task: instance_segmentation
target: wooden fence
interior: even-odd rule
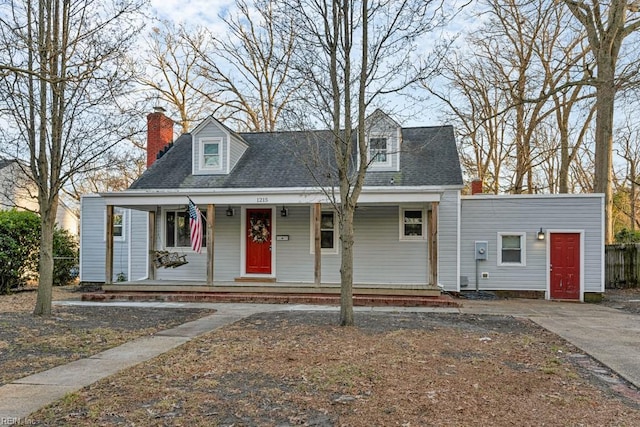
[[[640,243],[634,244],[617,244],[605,246],[605,288],[634,288],[640,286]]]

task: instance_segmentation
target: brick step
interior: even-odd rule
[[[250,293],[167,293],[131,292],[95,292],[82,294],[82,301],[156,301],[173,302],[250,303],[291,304],[340,305],[340,296],[328,294],[280,294]],[[353,295],[353,306],[392,306],[415,307],[458,307],[462,305],[449,295],[431,296]]]

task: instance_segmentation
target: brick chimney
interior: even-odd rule
[[[172,119],[164,115],[165,110],[161,107],[154,107],[154,112],[147,115],[147,168],[149,168],[155,161],[159,152],[168,144],[173,141],[173,129],[174,123]]]
[[[478,194],[482,194],[483,192],[483,180],[479,178],[475,178],[471,183],[471,194],[473,195]]]

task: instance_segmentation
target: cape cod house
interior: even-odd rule
[[[329,131],[236,133],[212,117],[171,143],[174,123],[159,110],[148,116],[148,170],[125,191],[86,196],[82,199],[81,226],[80,281],[105,283],[105,290],[213,291],[251,287],[336,289],[340,281],[339,232],[329,194],[335,181]],[[379,109],[367,118],[367,143],[370,165],[355,215],[354,280],[355,290],[379,288],[417,294],[441,287],[449,291],[469,289],[527,291],[551,298],[584,300],[584,293],[604,291],[603,199],[601,195],[555,196],[460,196],[464,185],[452,126],[403,128]],[[191,244],[188,205],[192,200],[204,216],[201,252],[194,251]]]

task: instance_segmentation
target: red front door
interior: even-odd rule
[[[580,299],[580,233],[550,233],[550,295],[552,299]]]
[[[272,239],[271,230],[271,209],[247,209],[246,214],[246,274],[271,274],[271,243]]]

